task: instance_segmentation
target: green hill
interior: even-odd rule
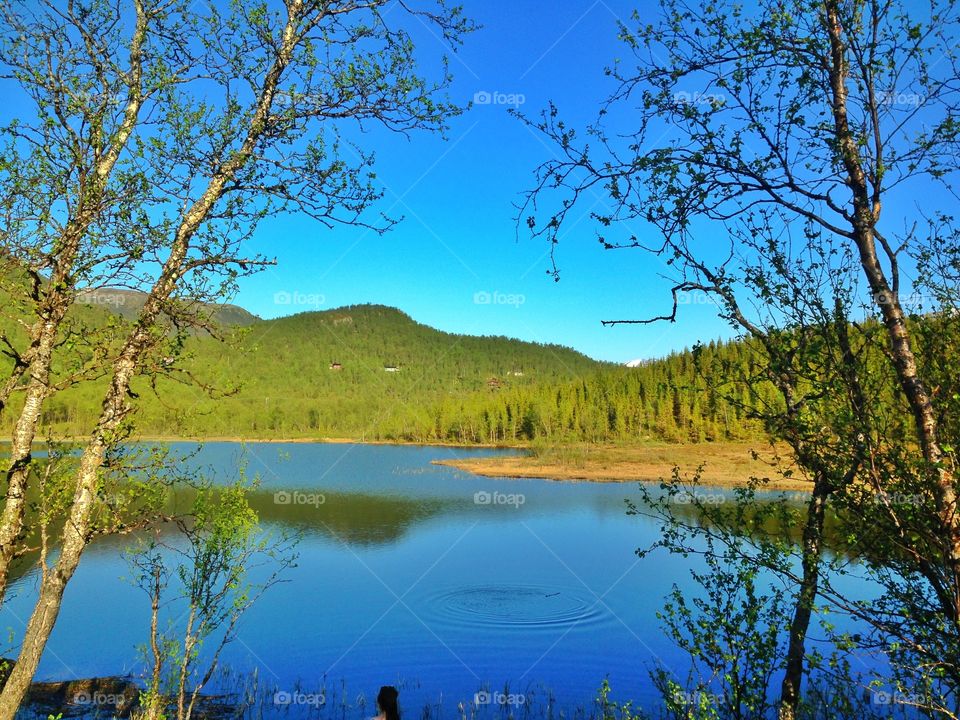
[[[500,337],[471,337],[445,333],[415,322],[399,310],[373,305],[363,305],[257,322],[243,331],[230,354],[207,338],[195,344],[187,367],[216,369],[207,375],[222,386],[239,380],[243,390],[236,396],[215,402],[198,396],[193,410],[205,417],[196,420],[180,416],[181,407],[155,415],[156,408],[147,409],[152,427],[181,427],[184,432],[212,431],[222,435],[297,435],[320,433],[343,437],[436,439],[434,409],[450,398],[463,398],[517,386],[558,383],[604,366],[568,348],[527,343]]]
[[[504,337],[476,337],[443,332],[419,323],[397,309],[376,305],[359,305],[268,320],[260,319],[232,305],[214,313],[225,326],[226,344],[203,334],[187,337],[180,364],[192,382],[163,377],[154,382],[145,377],[136,381],[139,431],[148,436],[276,438],[322,437],[468,443],[521,443],[539,439],[602,441],[666,440],[675,441],[721,440],[753,436],[758,428],[745,418],[750,398],[731,404],[727,391],[704,384],[690,350],[632,368],[599,362],[567,347],[526,342]],[[105,382],[102,378],[57,394],[45,405],[44,431],[62,435],[85,435],[96,417]],[[125,322],[143,301],[128,291],[100,291],[74,310],[73,321],[85,334]],[[719,362],[746,367],[749,353],[739,344],[710,344],[697,352],[703,368]],[[2,420],[8,430],[12,412]]]
[[[142,308],[146,298],[145,293],[132,290],[113,288],[99,288],[82,292],[78,300],[83,304],[96,307],[102,307],[121,316],[127,320],[134,320]],[[211,316],[214,321],[224,326],[248,326],[260,319],[255,315],[238,306],[230,304],[211,306]]]

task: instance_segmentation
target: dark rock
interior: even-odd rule
[[[27,698],[29,704],[54,713],[61,713],[65,716],[76,715],[97,715],[109,717],[127,717],[139,703],[140,687],[129,679],[121,677],[102,677],[56,682],[32,683]]]
[[[116,676],[103,677],[53,682],[32,682],[24,704],[26,708],[37,711],[38,716],[62,714],[64,718],[79,716],[113,718],[129,717],[132,711],[139,707],[141,688],[128,678]],[[236,716],[236,706],[224,696],[200,695],[193,715],[199,720],[223,720]],[[0,690],[5,683],[15,663],[12,659],[0,658]]]

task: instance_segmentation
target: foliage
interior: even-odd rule
[[[441,332],[415,322],[399,311],[379,306],[356,306],[253,323],[233,330],[228,353],[217,339],[198,334],[185,339],[181,377],[134,384],[140,398],[138,424],[142,433],[153,436],[332,437],[466,443],[507,444],[536,440],[639,441],[692,442],[750,438],[758,435],[761,425],[751,417],[761,405],[776,402],[771,390],[723,379],[755,374],[756,357],[744,344],[712,342],[631,368],[594,361],[568,348],[523,342],[501,337],[471,337]],[[47,404],[42,423],[49,432],[78,435],[99,409],[100,386],[93,383],[67,390]],[[117,322],[104,308],[80,307],[90,322]],[[219,390],[208,394],[187,383],[192,379]],[[384,365],[397,365],[399,373],[385,373]]]
[[[598,691],[596,703],[599,712],[596,716],[598,720],[642,720],[645,716],[642,712],[634,710],[631,702],[619,703],[611,698],[612,689],[608,679],[604,678]]]
[[[177,720],[189,720],[201,691],[215,674],[222,648],[233,640],[239,619],[269,587],[279,581],[283,572],[295,562],[292,537],[271,537],[262,530],[247,496],[257,488],[242,477],[230,486],[217,486],[208,481],[200,481],[189,513],[176,519],[177,534],[159,528],[153,538],[143,538],[127,553],[137,584],[149,595],[152,609],[148,656],[152,670],[143,699],[146,716],[154,720],[164,716],[170,703],[175,706]],[[170,621],[166,629],[161,628],[163,610],[178,618]]]
[[[38,598],[24,630],[21,652],[0,694],[0,718],[14,719],[58,617],[65,590],[104,514],[101,482],[132,431],[138,377],[147,388],[165,378],[180,382],[190,377],[179,364],[186,342],[200,327],[216,333],[208,304],[232,293],[238,280],[271,263],[245,247],[261,222],[283,211],[306,215],[324,225],[360,225],[384,233],[395,220],[368,216],[382,195],[366,130],[444,133],[448,120],[462,111],[445,96],[452,80],[445,57],[427,69],[414,37],[424,26],[442,36],[444,48],[456,47],[474,27],[458,8],[442,2],[395,6],[383,0],[362,3],[157,0],[136,0],[130,8],[108,1],[17,0],[0,8],[0,69],[23,99],[13,120],[0,130],[5,158],[0,164],[0,263],[3,267],[5,325],[0,336],[8,377],[0,386],[0,414],[13,427],[0,532],[0,602],[12,562],[21,551],[38,431],[63,390],[85,386],[98,398],[76,433],[86,439],[79,453],[55,562],[41,574]],[[106,322],[104,334],[74,325],[76,300],[109,283],[147,292],[133,322]],[[202,601],[186,630],[180,688],[206,623]],[[215,541],[208,560],[226,549]],[[184,713],[182,689],[177,714]]]
[[[635,248],[652,254],[671,268],[672,302],[661,315],[613,322],[675,321],[687,293],[705,294],[753,349],[758,373],[742,378],[752,386],[772,384],[780,401],[760,406],[758,416],[772,440],[788,445],[795,471],[812,483],[798,560],[771,539],[758,546],[770,549],[753,558],[728,541],[719,549],[775,571],[794,594],[777,714],[788,720],[804,709],[799,690],[811,671],[808,638],[812,614],[821,602],[851,614],[866,627],[865,633],[839,640],[841,647],[881,653],[891,666],[876,682],[890,681],[900,694],[893,702],[934,718],[960,715],[960,676],[955,659],[960,648],[960,486],[956,475],[957,405],[956,353],[958,335],[958,235],[952,210],[957,172],[960,14],[955,3],[934,1],[923,7],[879,0],[766,0],[753,4],[663,0],[652,21],[637,12],[619,27],[627,57],[606,70],[615,87],[586,131],[570,127],[553,104],[527,124],[545,137],[555,151],[539,167],[519,219],[556,252],[571,218],[579,216],[587,197],[598,240],[604,249]],[[825,556],[823,538],[827,508],[836,516],[846,545],[865,557],[858,574]],[[718,528],[708,507],[698,507],[703,523],[684,526],[681,536],[711,539]],[[882,590],[875,599],[864,590],[874,584]],[[684,632],[706,642],[691,625]]]

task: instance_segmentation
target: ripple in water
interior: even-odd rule
[[[581,627],[592,626],[608,618],[608,610],[588,592],[548,586],[491,584],[463,587],[439,593],[427,599],[426,604],[434,618],[442,622],[462,627],[495,627],[503,629],[528,629],[576,626]]]

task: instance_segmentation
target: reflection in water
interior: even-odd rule
[[[346,543],[364,545],[394,543],[416,525],[440,514],[452,512],[457,504],[450,500],[424,498],[415,500],[402,497],[386,497],[356,493],[335,492],[315,493],[316,499],[305,503],[277,503],[275,493],[259,491],[251,494],[250,503],[263,523],[278,525],[301,532],[325,535]]]
[[[547,687],[561,708],[589,704],[603,678],[608,676],[619,697],[650,703],[655,696],[647,672],[660,663],[684,677],[686,659],[661,634],[656,615],[672,585],[688,587],[690,569],[703,569],[695,557],[682,561],[662,555],[639,561],[633,550],[651,545],[662,531],[655,519],[626,516],[625,498],[640,499],[635,485],[481,478],[429,461],[493,452],[489,450],[345,445],[211,443],[182,463],[229,483],[241,461],[261,482],[251,501],[267,528],[293,530],[302,536],[298,566],[245,616],[237,641],[228,647],[223,662],[239,673],[254,672],[283,692],[337,684],[346,698],[389,684],[403,684],[406,707],[470,699],[482,688],[522,692]],[[121,556],[131,537],[99,538],[89,549],[67,593],[61,617],[40,668],[39,680],[143,672],[143,663],[136,649],[146,641],[150,610],[146,596],[125,579],[131,573]],[[27,575],[2,610],[0,627],[18,637],[32,605],[36,581]],[[190,493],[179,493],[175,506],[187,507]],[[523,502],[497,502],[507,496],[522,496]]]

